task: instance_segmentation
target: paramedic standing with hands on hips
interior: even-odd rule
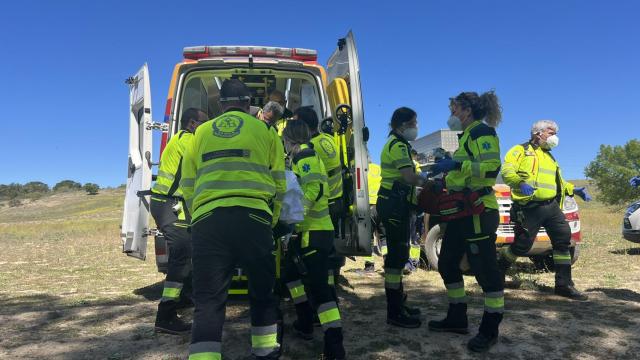
[[[453,155],[453,159],[442,159],[432,167],[432,175],[447,173],[445,177],[446,188],[451,196],[461,195],[471,201],[473,210],[481,209],[477,215],[468,215],[466,211],[458,217],[447,222],[438,263],[438,268],[446,288],[450,306],[444,320],[429,322],[429,329],[438,332],[468,333],[467,307],[463,278],[459,265],[465,253],[472,270],[484,294],[484,311],[478,334],[468,342],[467,347],[473,352],[485,352],[497,341],[499,325],[503,317],[504,305],[504,277],[499,270],[496,258],[496,232],[499,222],[498,204],[493,189],[501,166],[499,142],[495,129],[501,120],[501,109],[495,92],[491,91],[480,95],[474,92],[462,92],[450,101],[451,116],[448,121],[449,129],[456,131],[463,131],[459,138],[459,146]]]

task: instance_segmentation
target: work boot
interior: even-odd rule
[[[498,336],[490,336],[480,332],[468,342],[467,347],[470,351],[479,353],[488,351],[497,341]]]
[[[418,308],[414,308],[407,305],[407,297],[408,299],[407,293],[403,293],[402,306],[404,311],[410,316],[418,318],[421,316],[421,310]]]
[[[419,328],[421,325],[421,321],[418,317],[410,315],[403,307],[397,314],[389,314],[388,312],[387,319],[387,324],[404,328]]]
[[[554,289],[554,293],[559,296],[565,297],[573,300],[582,301],[588,301],[588,296],[583,293],[579,291],[572,285],[566,285],[564,286],[556,285]]]
[[[159,304],[155,322],[155,331],[168,334],[179,335],[189,333],[191,329],[191,324],[185,322],[177,316],[176,310],[177,302],[173,301],[166,301]]]
[[[496,343],[499,335],[499,325],[501,322],[503,317],[503,313],[484,311],[480,325],[478,334],[468,342],[467,346],[470,351],[477,352],[485,352]]]
[[[323,359],[334,360],[341,360],[345,359],[345,350],[343,344],[343,339],[342,328],[330,328],[325,331],[324,336],[324,340]]]
[[[580,301],[584,301],[588,300],[588,296],[582,293],[575,288],[572,279],[571,268],[571,264],[555,264],[555,287],[554,292],[556,295],[565,297],[571,299]]]
[[[450,332],[460,334],[468,334],[469,332],[468,328],[467,307],[467,303],[459,303],[457,304],[449,304],[447,315],[444,319],[429,321],[428,326],[430,331],[441,332]]]

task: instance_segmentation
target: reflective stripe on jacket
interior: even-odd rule
[[[449,191],[462,191],[466,189],[474,191],[493,187],[500,170],[501,163],[500,156],[499,140],[494,128],[490,127],[481,121],[476,120],[466,128],[459,138],[459,148],[453,153],[453,159],[461,163],[460,169],[450,171],[445,178],[446,186]],[[492,192],[481,197],[485,207],[493,209],[498,209],[498,204],[495,194]]]
[[[179,184],[181,177],[181,164],[184,151],[189,145],[193,138],[193,134],[184,130],[181,130],[173,136],[167,144],[160,158],[160,163],[155,183],[152,188],[152,192],[158,194],[168,196],[181,196],[182,194]]]
[[[502,176],[506,184],[510,186],[512,199],[518,203],[523,205],[531,201],[542,201],[557,198],[561,208],[563,204],[565,196],[573,196],[574,185],[563,179],[559,165],[549,151],[528,143],[513,146],[505,156],[504,164],[502,170]],[[520,183],[525,182],[536,189],[533,195],[527,196],[523,195],[520,191]]]
[[[310,140],[316,153],[322,161],[327,172],[329,189],[329,199],[334,199],[342,196],[343,192],[343,183],[340,158],[334,138],[330,135],[321,132]]]
[[[304,221],[296,225],[296,231],[301,232],[307,232],[311,230],[334,230],[329,212],[328,203],[328,182],[325,168],[323,163],[315,151],[308,146],[303,144],[299,153],[294,156],[292,160],[292,170],[299,180],[303,193]]]
[[[282,143],[275,130],[267,124],[242,111],[230,111],[199,126],[189,147],[185,152],[183,161],[181,186],[184,198],[194,221],[204,214],[218,207],[242,206],[266,211],[273,215],[273,223],[277,222],[281,207],[281,202],[286,190],[284,151]]]

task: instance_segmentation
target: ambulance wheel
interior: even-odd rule
[[[434,270],[438,271],[438,262],[444,231],[446,224],[437,224],[430,229],[426,235],[426,239],[424,243],[424,251],[426,255],[429,267]]]
[[[426,240],[424,243],[424,251],[426,255],[429,267],[434,270],[438,271],[438,261],[444,233],[447,224],[441,223],[433,226],[426,235]],[[466,254],[461,258],[460,267],[461,271],[466,275],[471,275],[470,266]]]

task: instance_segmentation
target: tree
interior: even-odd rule
[[[638,196],[638,190],[633,188],[629,184],[629,179],[634,176],[640,175],[640,140],[631,140],[622,146],[617,146],[601,145],[597,156],[585,169],[585,175],[594,180],[600,192],[598,197],[602,202],[612,205],[620,205],[635,200]]]
[[[24,192],[23,185],[16,183],[10,183],[12,184],[4,185],[0,185],[0,199],[13,199],[17,198],[23,194]]]
[[[90,195],[96,195],[100,189],[99,185],[92,183],[86,183],[83,187],[84,190]]]
[[[46,193],[50,191],[49,186],[46,184],[42,182],[37,181],[33,181],[23,185],[23,189],[25,193]]]
[[[82,185],[80,183],[70,180],[63,180],[54,185],[53,190],[53,191],[57,192],[62,191],[67,191],[78,190],[82,189]]]

